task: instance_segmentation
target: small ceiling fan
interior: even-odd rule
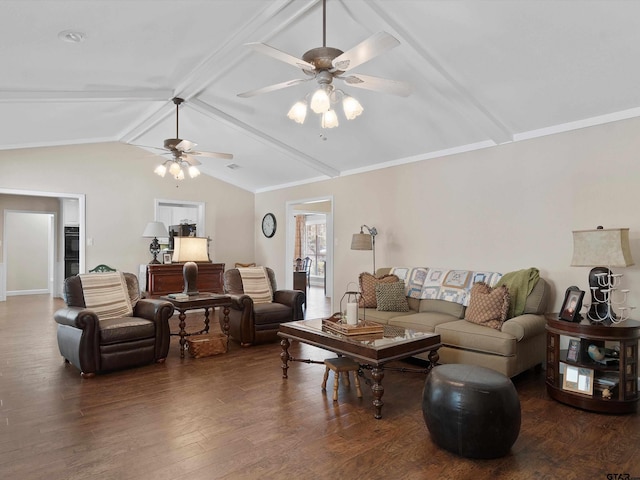
[[[164,151],[163,155],[170,155],[173,157],[157,167],[154,171],[159,175],[164,177],[167,171],[178,180],[185,179],[184,170],[186,169],[192,178],[197,177],[200,173],[196,166],[202,164],[196,157],[204,157],[224,159],[232,159],[234,155],[226,153],[197,151],[193,149],[197,144],[179,137],[179,107],[185,100],[176,96],[172,100],[176,107],[176,133],[175,138],[169,138],[164,140],[164,147],[145,147]]]
[[[348,110],[345,103],[345,114],[349,119],[354,118],[362,112],[362,108],[356,100],[345,96],[344,92],[334,90],[332,83],[336,78],[353,87],[403,96],[408,96],[412,90],[411,85],[406,82],[386,79],[367,75],[355,74],[346,74],[354,68],[399,45],[399,41],[391,35],[385,32],[376,33],[351,49],[344,52],[339,49],[326,46],[326,0],[323,0],[323,46],[311,49],[304,54],[301,59],[263,43],[258,42],[245,44],[256,51],[301,69],[309,78],[294,79],[238,94],[239,97],[246,98],[278,90],[300,84],[315,79],[320,86],[320,90],[324,90],[329,98],[334,101],[337,92],[340,97],[352,99],[357,103],[357,113]],[[330,107],[327,100],[318,108],[314,108],[314,100],[311,99],[311,108],[317,113],[322,113],[328,111]],[[295,105],[289,113],[289,117],[301,124],[305,119],[295,118]],[[306,102],[303,109],[306,116]]]

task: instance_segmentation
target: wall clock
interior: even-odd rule
[[[273,213],[267,213],[262,220],[262,231],[264,235],[268,238],[274,237],[276,230],[276,225],[277,227],[276,219]]]

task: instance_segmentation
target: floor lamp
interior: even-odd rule
[[[361,225],[359,233],[353,235],[351,245],[351,250],[373,250],[373,274],[375,275],[376,270],[375,261],[375,238],[378,233],[376,227],[369,227],[366,225]],[[368,233],[363,233],[363,228],[367,229]]]

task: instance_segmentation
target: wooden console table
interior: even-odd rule
[[[184,263],[173,263],[171,264],[148,264],[146,275],[146,290],[150,296],[162,296],[171,293],[176,293],[184,291],[183,267]],[[223,275],[225,267],[225,263],[219,263],[197,262],[198,268],[197,287],[200,291],[204,291],[214,293],[224,293],[223,282]]]
[[[546,384],[549,396],[559,401],[582,409],[605,413],[629,413],[636,412],[640,398],[638,387],[638,342],[640,338],[640,321],[629,320],[613,325],[592,324],[587,321],[576,323],[559,320],[557,314],[550,314],[545,316],[547,321]],[[588,345],[593,344],[602,348],[606,345],[607,349],[617,347],[619,351],[618,359],[607,365],[592,360],[587,353]],[[566,388],[561,367],[566,371],[568,367],[585,372],[585,391]],[[598,387],[605,379],[612,385],[609,389],[611,394],[610,398],[606,398]],[[568,343],[573,339],[577,350],[573,355],[569,355],[563,344]]]

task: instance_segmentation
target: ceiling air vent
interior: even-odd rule
[[[226,166],[226,167],[232,170],[235,170],[240,168],[239,164],[231,163],[227,165]]]

